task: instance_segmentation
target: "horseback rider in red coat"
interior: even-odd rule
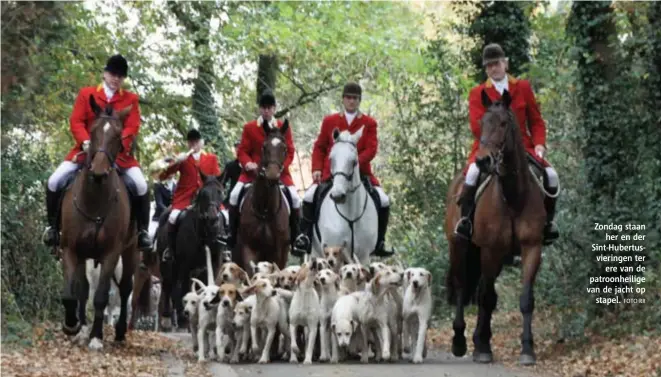
[[[392,256],[394,252],[385,249],[385,238],[389,217],[389,199],[372,171],[371,162],[376,155],[378,149],[377,126],[376,120],[360,111],[359,107],[362,94],[362,89],[359,84],[351,82],[345,85],[342,94],[344,111],[326,116],[323,120],[319,134],[313,146],[312,161],[312,176],[314,183],[305,192],[303,202],[303,215],[301,225],[301,234],[295,244],[297,251],[301,253],[309,251],[312,226],[316,222],[314,197],[319,184],[331,181],[330,160],[330,152],[334,142],[333,131],[336,127],[340,132],[347,130],[352,134],[364,127],[362,136],[357,145],[360,175],[367,180],[374,190],[367,190],[375,202],[378,214],[378,230],[377,243],[373,254],[382,257]]]
[[[179,172],[179,177],[173,197],[170,213],[168,219],[168,247],[163,254],[163,260],[167,261],[175,254],[177,221],[182,211],[186,209],[192,204],[192,200],[203,185],[202,176],[220,176],[220,170],[216,154],[202,151],[203,141],[200,132],[195,129],[191,129],[187,135],[187,139],[189,151],[181,153],[173,160],[168,168],[158,176],[160,180],[164,180]]]
[[[44,237],[44,243],[49,246],[56,246],[59,241],[59,231],[57,222],[59,205],[63,192],[68,181],[81,167],[85,160],[85,156],[90,144],[90,130],[95,118],[95,114],[91,107],[89,97],[93,96],[96,102],[102,107],[109,105],[117,111],[132,105],[130,113],[125,119],[122,140],[123,149],[118,155],[116,161],[120,174],[131,180],[135,192],[131,196],[132,200],[131,207],[137,221],[138,231],[138,246],[143,252],[143,256],[152,249],[151,241],[148,233],[150,206],[147,183],[137,160],[130,154],[132,145],[138,136],[141,121],[138,95],[120,87],[128,74],[128,64],[125,58],[120,55],[114,55],[109,58],[104,70],[102,83],[96,86],[85,87],[80,90],[76,99],[70,119],[70,130],[76,143],[61,163],[48,179],[46,194],[47,215],[49,226],[46,230]]]
[[[260,116],[255,120],[249,122],[244,125],[240,143],[237,149],[237,157],[240,165],[243,169],[236,184],[231,191],[229,201],[229,233],[223,241],[231,248],[235,248],[240,212],[240,204],[239,200],[245,186],[255,179],[262,156],[263,144],[267,135],[264,130],[263,125],[265,121],[271,129],[283,127],[283,122],[274,117],[276,106],[276,100],[271,90],[265,90],[259,98],[259,108]],[[287,148],[287,154],[280,177],[280,181],[288,190],[292,208],[290,212],[289,224],[291,232],[291,239],[294,240],[299,234],[300,198],[289,169],[295,155],[295,148],[293,140],[291,122],[284,135]]]
[[[456,226],[455,234],[463,238],[470,240],[472,236],[472,214],[475,205],[474,201],[480,169],[474,161],[479,148],[481,131],[480,122],[487,109],[482,105],[481,94],[483,89],[493,102],[500,99],[505,90],[509,92],[511,99],[511,107],[521,131],[524,146],[528,154],[532,158],[545,169],[546,178],[544,186],[545,194],[545,207],[547,215],[547,221],[544,230],[544,243],[548,245],[560,235],[553,221],[555,213],[555,206],[558,193],[559,181],[558,174],[548,161],[543,158],[546,152],[546,127],[530,84],[527,80],[515,78],[507,74],[508,61],[503,50],[500,45],[494,43],[486,46],[483,51],[483,62],[488,78],[485,82],[473,88],[469,95],[469,115],[471,131],[475,137],[467,165],[464,170],[465,180],[460,200],[461,206],[461,217]]]

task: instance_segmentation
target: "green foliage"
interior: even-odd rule
[[[47,319],[59,318],[61,305],[59,298],[62,287],[61,272],[59,265],[41,242],[41,236],[43,232],[44,206],[44,184],[48,172],[42,168],[47,162],[47,156],[43,149],[37,147],[36,139],[30,138],[24,142],[3,140],[2,153],[2,240],[2,308],[3,326],[7,325],[11,318],[22,322],[43,321]],[[2,328],[8,330],[11,335],[12,328]]]
[[[525,3],[502,1],[494,1],[490,2],[481,2],[476,5],[479,10],[467,19],[467,35],[476,40],[476,47],[471,51],[472,61],[477,70],[475,80],[479,82],[486,80],[486,75],[482,66],[482,50],[487,44],[494,43],[500,44],[504,50],[509,60],[509,72],[515,76],[521,75],[524,71],[526,65],[530,60],[529,42],[530,36],[530,22],[524,11]]]

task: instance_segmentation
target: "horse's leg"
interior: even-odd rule
[[[64,247],[62,255],[64,278],[64,286],[62,298],[62,303],[65,309],[65,317],[62,330],[66,335],[71,336],[75,335],[80,331],[81,325],[77,317],[76,308],[77,310],[78,301],[75,290],[76,282],[76,270],[78,263],[78,258],[74,251],[67,247]]]
[[[102,338],[103,340],[103,318],[104,310],[108,303],[111,279],[114,274],[116,265],[119,259],[120,253],[116,245],[115,250],[111,250],[107,256],[101,261],[101,269],[98,288],[93,299],[94,309],[94,321],[91,330],[89,348],[93,350],[101,350],[103,347]]]
[[[490,342],[492,336],[491,325],[492,314],[496,306],[497,300],[497,295],[495,289],[495,279],[497,275],[490,273],[483,273],[478,289],[478,318],[475,330],[473,336],[474,349],[473,360],[480,363],[489,363],[493,361],[493,357]]]
[[[121,280],[119,285],[120,303],[120,314],[119,319],[115,326],[115,341],[118,342],[124,341],[127,328],[127,320],[128,310],[127,306],[129,297],[131,295],[133,283],[133,276],[136,268],[137,260],[135,257],[137,255],[137,251],[132,246],[125,250],[122,256],[122,264],[123,264]],[[138,310],[138,303],[140,291],[134,292],[133,297],[131,321],[133,326],[137,316],[135,314]]]
[[[87,325],[87,303],[89,296],[90,285],[86,275],[86,262],[76,264],[76,269],[74,274],[76,283],[75,284],[76,295],[78,298],[78,319],[81,325],[81,328],[74,340],[83,346],[89,339],[89,328]]]
[[[170,274],[170,276],[164,276],[161,281],[162,286],[161,295],[159,299],[160,321],[160,326],[162,331],[170,331],[172,328],[172,304],[173,278]]]
[[[520,359],[520,364],[525,365],[532,365],[536,363],[534,348],[533,336],[531,327],[534,308],[534,297],[533,288],[540,263],[541,263],[541,244],[536,244],[532,245],[521,245],[522,257],[523,289],[520,298],[520,308],[523,318],[523,330],[521,338],[522,348]]]
[[[449,278],[451,282],[452,291],[450,298],[454,298],[455,312],[455,317],[453,323],[453,327],[454,335],[452,339],[452,352],[454,356],[463,357],[467,351],[467,345],[465,335],[465,331],[466,325],[464,317],[464,285],[466,278],[466,259],[464,253],[468,252],[464,247],[465,241],[455,236],[454,241],[449,243],[450,259],[450,274]]]

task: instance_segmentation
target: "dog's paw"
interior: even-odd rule
[[[235,364],[239,363],[239,356],[237,355],[232,357],[231,357],[229,361],[230,364]]]
[[[329,356],[324,354],[323,354],[319,356],[319,361],[322,362],[328,362],[329,360]]]
[[[337,364],[339,363],[339,359],[336,357],[334,357],[330,359],[330,363],[333,364]]]
[[[311,357],[310,359],[306,358],[303,362],[304,365],[311,365],[312,363]]]
[[[419,364],[423,362],[423,359],[421,355],[417,355],[413,357],[412,362],[415,364]]]
[[[269,363],[269,359],[265,357],[263,357],[259,359],[258,363],[261,364],[265,364]]]

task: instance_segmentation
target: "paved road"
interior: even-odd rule
[[[278,362],[266,365],[254,364],[245,364],[231,365],[214,362],[208,363],[210,370],[214,376],[231,377],[485,377],[542,377],[541,375],[530,372],[509,370],[499,364],[487,365],[481,365],[473,363],[470,357],[458,359],[447,353],[429,350],[428,357],[423,364],[415,365],[406,361],[389,364],[370,364],[364,365],[357,362],[334,364],[320,364],[306,365],[298,364],[294,365],[284,362]],[[170,373],[168,377],[183,377],[180,366],[176,360],[169,358]],[[171,333],[165,335],[190,345],[190,335],[186,333]]]

